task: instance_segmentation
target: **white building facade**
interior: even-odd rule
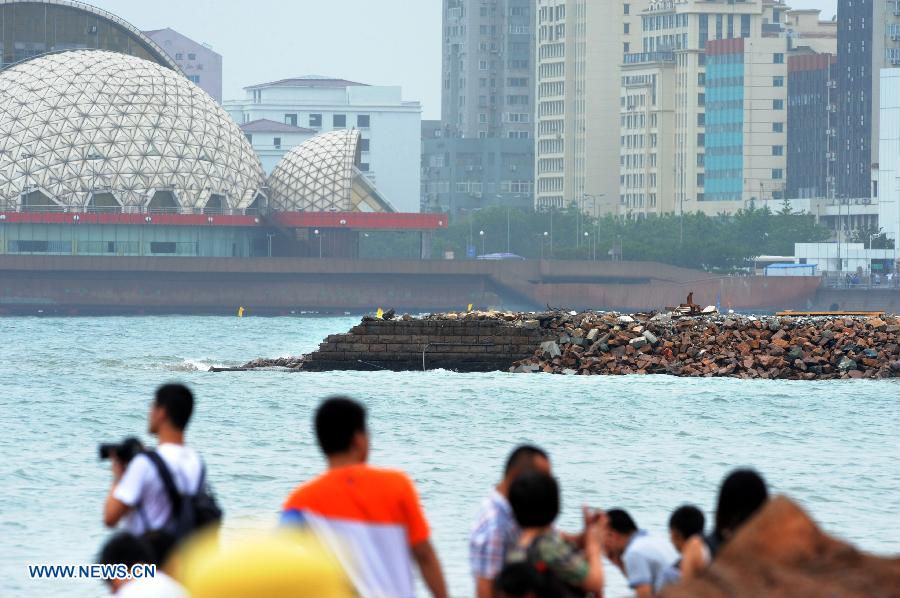
[[[333,78],[308,76],[245,87],[245,99],[225,101],[224,107],[239,124],[245,125],[264,119],[308,131],[302,134],[281,137],[279,148],[275,148],[275,134],[250,134],[251,145],[271,164],[293,148],[303,135],[355,128],[361,132],[360,148],[361,154],[360,169],[399,212],[419,212],[420,205],[421,105],[417,102],[403,101],[400,86],[374,86]]]
[[[879,224],[890,238],[894,239],[896,246],[900,245],[900,67],[880,70],[879,173],[878,186],[880,190],[878,198],[879,214]]]

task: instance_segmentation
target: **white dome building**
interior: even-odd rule
[[[275,211],[286,212],[395,212],[394,208],[377,190],[359,169],[360,160],[359,131],[354,129],[332,131],[316,136],[295,147],[282,158],[270,174],[268,180],[270,208]]]
[[[204,211],[214,213],[262,207],[265,175],[258,158],[237,125],[213,99],[178,72],[138,57],[101,50],[78,50],[40,56],[0,70],[0,210],[23,211],[99,211],[196,213]]]

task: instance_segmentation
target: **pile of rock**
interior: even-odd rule
[[[289,369],[297,369],[301,368],[306,356],[285,356],[287,357],[269,358],[258,358],[244,364],[238,368],[233,369],[278,369],[282,368]]]
[[[556,340],[543,342],[532,357],[514,363],[510,372],[539,372],[569,374],[665,374],[696,377],[725,376],[743,378],[790,379],[887,378],[900,376],[900,321],[895,317],[826,316],[822,317],[755,317],[713,313],[687,317],[678,313],[640,314],[552,312],[530,316]]]

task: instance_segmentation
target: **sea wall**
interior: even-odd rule
[[[299,358],[261,359],[246,364],[242,368],[278,367],[308,371],[353,370],[374,370],[383,369],[396,371],[444,369],[466,372],[504,371],[513,361],[530,357],[540,343],[551,338],[535,319],[521,318],[512,313],[466,317],[455,314],[418,319],[407,316],[389,321],[367,317],[347,333],[328,336],[315,351]]]
[[[892,378],[900,376],[900,320],[893,316],[776,316],[758,317],[716,313],[712,306],[701,314],[695,306],[664,313],[563,312],[521,313],[482,312],[456,313],[382,320],[367,316],[347,333],[331,335],[314,352],[298,357],[253,360],[238,369],[281,368],[306,371],[369,370],[419,371],[439,368],[464,372],[499,371],[583,375],[663,374],[691,377],[719,376],[772,379]]]

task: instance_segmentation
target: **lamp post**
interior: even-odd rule
[[[319,257],[321,260],[322,256],[322,237],[320,233],[319,229],[314,229],[314,235],[318,238],[319,244]]]
[[[545,242],[548,237],[549,233],[545,230],[541,238],[541,259],[543,262],[544,258],[544,246]]]
[[[583,236],[585,237],[586,247],[588,251],[588,256],[592,255],[591,254],[591,243],[590,234],[588,231],[584,231]]]
[[[268,239],[268,257],[272,258],[272,249],[273,237],[276,236],[274,233],[267,233],[266,235]]]
[[[480,255],[484,256],[485,254],[485,235],[484,230],[480,230],[479,233],[480,238],[481,236],[482,248],[482,254]]]

